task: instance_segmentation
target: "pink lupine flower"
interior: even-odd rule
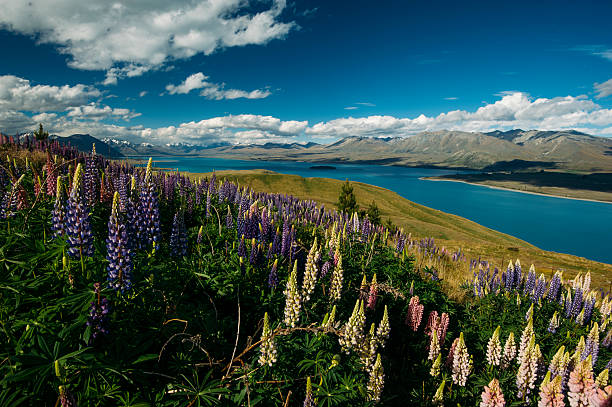
[[[419,296],[414,296],[410,299],[409,306],[407,316],[405,321],[412,329],[415,333],[417,331],[421,323],[424,307],[423,305],[419,303]]]
[[[590,355],[585,360],[577,362],[577,363],[574,369],[570,374],[568,385],[568,399],[571,407],[587,407],[592,405],[590,402],[592,398],[596,397],[597,393],[595,383],[593,376],[591,356]]]
[[[480,407],[505,407],[505,400],[501,389],[498,380],[493,378],[487,387],[486,385],[481,395],[481,400]]]

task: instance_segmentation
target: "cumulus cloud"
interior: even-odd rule
[[[82,84],[71,86],[67,85],[61,86],[37,85],[32,86],[29,80],[10,75],[0,76],[0,109],[5,110],[27,111],[38,112],[63,110],[73,106],[78,106],[87,103],[91,98],[101,96],[100,91]]]
[[[461,110],[450,111],[434,116],[421,115],[415,118],[399,118],[392,116],[371,116],[358,118],[350,117],[317,123],[307,128],[306,133],[314,138],[336,138],[354,135],[379,137],[396,136],[408,136],[424,131],[432,131],[445,129],[467,131],[487,131],[516,128],[550,130],[585,128],[592,134],[612,135],[607,129],[612,125],[612,110],[603,108],[585,96],[573,96],[533,99],[528,94],[520,92],[503,92],[499,101],[483,106],[472,112]]]
[[[605,82],[601,83],[596,83],[595,82],[594,87],[597,93],[596,98],[600,99],[608,96],[612,95],[612,79],[610,79]]]
[[[169,84],[165,87],[169,94],[187,94],[194,90],[201,89],[200,95],[212,100],[233,99],[241,98],[252,99],[259,99],[268,97],[272,92],[259,89],[251,91],[247,91],[235,89],[225,89],[225,85],[216,83],[208,82],[209,77],[200,72],[188,76],[183,82],[178,85]]]
[[[142,114],[133,112],[129,109],[119,108],[112,108],[109,106],[100,106],[93,102],[86,105],[75,107],[70,107],[67,111],[67,116],[83,119],[100,120],[112,117],[113,118],[128,121],[133,118],[140,116]]]
[[[0,28],[35,37],[39,42],[57,45],[60,52],[70,56],[68,64],[75,69],[108,71],[104,84],[113,84],[123,77],[137,76],[151,69],[162,66],[170,60],[189,58],[197,54],[210,54],[221,48],[254,44],[265,44],[271,40],[285,37],[295,25],[294,21],[285,22],[278,20],[286,5],[286,0],[273,0],[267,3],[257,2],[250,4],[244,0],[196,0],[150,1],[96,2],[76,0],[38,0],[34,3],[25,1],[0,0]]]

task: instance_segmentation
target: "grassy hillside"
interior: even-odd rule
[[[405,229],[415,237],[434,237],[439,245],[454,249],[461,249],[468,259],[482,257],[498,267],[506,267],[509,260],[519,258],[524,265],[534,264],[538,272],[550,275],[557,270],[565,270],[565,276],[569,277],[581,272],[591,271],[594,284],[607,289],[612,278],[612,265],[602,263],[571,255],[542,250],[520,239],[485,227],[461,217],[449,214],[414,203],[389,190],[355,181],[353,185],[358,204],[365,207],[374,199],[381,211],[383,220],[390,218],[394,224]],[[264,170],[252,171],[217,171],[217,177],[233,180],[242,185],[248,185],[256,191],[262,191],[291,194],[300,198],[316,200],[329,208],[334,207],[343,181],[324,178],[306,178],[295,175],[280,174]],[[466,278],[469,272],[467,263],[464,271]],[[190,174],[194,176],[210,176],[210,174]]]

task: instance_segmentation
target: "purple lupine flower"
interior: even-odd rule
[[[203,226],[200,226],[200,227],[198,231],[197,240],[196,238],[196,243],[198,246],[201,245],[203,237]]]
[[[61,182],[61,178],[57,177],[56,188],[56,198],[54,203],[54,207],[52,213],[52,222],[51,229],[53,232],[53,236],[56,237],[64,236],[66,233],[65,226],[66,220],[65,198]]]
[[[588,324],[591,319],[596,300],[595,299],[594,297],[587,297],[587,298],[584,304],[584,320],[583,322],[585,325]]]
[[[97,338],[105,335],[109,333],[108,326],[109,302],[107,298],[102,298],[100,294],[101,286],[98,282],[94,284],[94,288],[96,299],[91,302],[88,319],[86,325],[92,327],[92,335],[90,341],[90,343]]]
[[[206,207],[205,214],[206,218],[212,217],[211,216],[211,193],[210,188],[207,192]],[[212,186],[212,183],[211,184]]]
[[[226,226],[228,229],[232,229],[234,227],[234,223],[232,214],[230,208],[229,204],[228,207],[226,219]]]
[[[83,201],[82,190],[82,168],[79,162],[75,171],[73,184],[67,204],[67,213],[66,230],[68,237],[69,246],[68,253],[72,258],[80,259],[84,256],[90,256],[94,254],[93,239],[90,222],[89,213]]]
[[[86,158],[85,167],[85,171],[83,181],[83,185],[85,196],[85,200],[88,206],[92,206],[97,201],[98,187],[98,172],[95,147],[95,144],[94,144],[91,155]]]
[[[246,257],[245,236],[243,235],[242,234],[241,239],[238,248],[238,253],[239,257],[243,258],[247,258]]]
[[[522,281],[522,268],[520,263],[518,259],[514,265],[514,285],[517,290],[519,289]]]
[[[148,163],[140,193],[138,205],[136,225],[136,232],[138,244],[141,249],[147,249],[154,244],[158,245],[160,237],[160,220],[158,198],[152,178],[151,168],[152,166],[152,159],[150,158]]]
[[[169,244],[172,257],[184,257],[187,253],[187,236],[183,212],[179,210],[175,215],[173,221],[172,230]]]
[[[537,303],[544,295],[546,288],[546,282],[545,278],[542,274],[538,279],[536,283],[535,289],[533,290],[532,297],[532,301]]]
[[[278,259],[275,259],[275,260],[269,274],[268,281],[268,286],[272,288],[275,288],[278,284],[278,280],[279,282],[277,271],[278,263]]]
[[[290,233],[289,224],[288,220],[285,220],[283,226],[282,238],[281,249],[281,255],[285,256],[289,256],[290,244]]]
[[[513,262],[509,262],[506,273],[506,282],[505,287],[506,291],[512,291],[512,290],[514,286],[514,277],[515,279],[514,272],[514,267],[512,263]]]
[[[280,231],[278,226],[276,229],[272,244],[272,252],[277,255],[281,254],[281,236]]]
[[[547,295],[547,299],[552,302],[558,300],[559,292],[561,285],[561,278],[559,272],[556,272],[550,282],[550,283]]]
[[[251,251],[249,259],[249,263],[252,264],[256,264],[258,260],[258,255],[259,253],[257,241],[254,237],[251,242]]]
[[[324,278],[331,268],[332,264],[330,261],[326,261],[321,268],[320,278]]]
[[[119,193],[115,192],[113,199],[113,203],[110,217],[108,223],[107,254],[106,258],[109,263],[107,267],[109,287],[117,291],[123,292],[131,288],[131,273],[133,266],[131,249],[129,247],[127,231],[124,222],[122,222],[120,213],[118,209]]]
[[[571,304],[570,313],[569,317],[573,319],[575,319],[581,311],[583,298],[581,288],[577,288],[575,291],[573,300]]]

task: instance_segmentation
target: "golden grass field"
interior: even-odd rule
[[[468,259],[480,257],[490,262],[493,266],[505,268],[510,260],[520,259],[524,270],[528,269],[529,265],[534,264],[538,273],[543,273],[549,278],[555,270],[564,270],[564,278],[571,278],[579,272],[591,272],[594,286],[608,289],[612,279],[612,265],[598,262],[571,255],[545,251],[517,238],[485,227],[461,217],[449,214],[414,203],[389,190],[375,186],[351,181],[358,204],[365,209],[373,199],[380,209],[383,222],[388,218],[396,225],[411,233],[414,238],[434,237],[438,246],[454,250],[461,248]],[[218,179],[226,178],[257,191],[291,194],[300,198],[318,201],[328,208],[334,208],[343,182],[338,180],[323,178],[306,178],[295,175],[280,174],[265,170],[248,170],[244,171],[216,171]],[[455,287],[469,276],[468,264],[467,261],[453,271],[456,275],[443,276]],[[211,173],[204,174],[188,174],[193,177],[210,177]]]

